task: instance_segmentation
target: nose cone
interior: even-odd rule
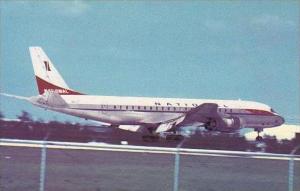
[[[284,118],[280,116],[278,116],[277,119],[278,126],[284,124],[285,122]]]

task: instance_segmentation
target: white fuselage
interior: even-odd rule
[[[150,126],[157,126],[156,132],[182,125],[182,126],[193,125],[202,123],[208,129],[214,130],[220,128],[231,128],[238,129],[241,127],[252,127],[259,130],[264,128],[278,126],[282,124],[284,120],[268,106],[262,103],[247,101],[195,99],[165,98],[131,97],[101,96],[85,95],[77,91],[71,89],[66,83],[51,61],[41,47],[30,47],[29,49],[40,96],[31,97],[29,101],[37,106],[64,113],[84,118],[91,119],[110,124],[120,126],[142,126],[146,127],[152,131]],[[209,108],[199,110],[195,115],[195,110],[200,109],[206,106]],[[213,107],[213,111],[209,110]],[[194,107],[196,109],[191,111]]]
[[[258,102],[235,100],[220,100],[198,99],[165,98],[132,97],[103,96],[83,95],[62,95],[62,97],[68,105],[68,107],[52,107],[48,105],[41,104],[41,102],[36,100],[31,102],[41,107],[76,116],[94,120],[115,125],[135,125],[158,124],[181,116],[193,108],[205,103],[214,103],[218,104],[218,114],[223,117],[237,117],[240,119],[242,127],[250,127],[260,129],[281,125],[285,120],[275,112],[267,105]]]

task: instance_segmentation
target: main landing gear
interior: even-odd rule
[[[143,141],[148,142],[156,142],[158,141],[160,137],[159,138],[159,134],[155,133],[154,128],[150,127],[147,128],[148,133],[147,134],[142,136]]]
[[[143,141],[148,142],[155,142],[159,140],[159,136],[154,134],[150,134],[148,135],[143,135],[142,137]]]
[[[259,142],[263,140],[262,136],[259,135],[259,133],[263,130],[257,129],[254,130],[258,133],[257,134],[256,141],[260,141]]]
[[[164,138],[166,139],[164,140],[171,141],[180,141],[184,139],[184,136],[179,134],[168,134],[164,136],[161,137]],[[159,141],[160,137],[160,135],[156,134],[158,135],[154,134],[150,134],[146,135],[143,135],[142,137],[143,141],[148,142],[155,142]]]
[[[160,138],[162,138],[168,141],[180,141],[184,139],[184,136],[180,134],[175,131],[170,132],[166,132],[162,134],[155,133],[153,128],[148,128],[148,134],[143,135],[142,137],[143,141],[148,142],[155,142],[159,141]]]
[[[184,136],[179,134],[167,134],[169,135],[165,135],[167,136],[165,137],[167,141],[173,141],[171,140],[176,141],[180,141],[184,139]]]

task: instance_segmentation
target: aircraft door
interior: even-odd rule
[[[108,105],[104,104],[100,106],[99,114],[107,114],[109,108]]]

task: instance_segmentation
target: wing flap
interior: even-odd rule
[[[157,133],[164,132],[170,130],[174,127],[175,127],[185,119],[185,115],[184,115],[180,117],[170,121],[168,121],[159,125],[155,131]]]
[[[118,128],[120,129],[129,131],[134,132],[141,132],[143,129],[143,127],[139,125],[119,125]]]

